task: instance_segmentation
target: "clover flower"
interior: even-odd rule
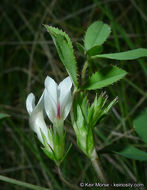
[[[38,138],[43,145],[42,149],[49,158],[55,161],[55,162],[58,166],[62,161],[64,157],[65,151],[65,138],[64,125],[63,123],[65,119],[69,113],[70,110],[72,105],[72,99],[71,92],[72,82],[70,78],[68,77],[63,80],[58,86],[53,79],[49,77],[47,77],[45,81],[45,89],[41,97],[36,106],[35,105],[35,97],[33,93],[30,93],[27,98],[26,103],[26,107],[29,114],[30,115],[29,122],[32,129],[37,135]],[[44,117],[45,113],[47,115],[53,124],[53,126],[52,127],[48,127],[45,122]]]
[[[48,76],[45,81],[45,85],[44,102],[45,110],[48,117],[52,122],[53,123],[57,123],[55,122],[61,121],[61,122],[65,120],[69,113],[72,105],[72,99],[71,92],[72,82],[70,78],[70,77],[65,78],[58,86],[57,84],[53,79]]]

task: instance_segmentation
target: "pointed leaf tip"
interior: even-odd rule
[[[71,77],[75,86],[77,87],[78,85],[78,80],[77,65],[72,44],[72,43],[69,37],[66,33],[59,29],[51,26],[45,25],[45,27],[51,36],[54,42],[59,56],[66,69],[68,73]]]
[[[118,60],[132,60],[137,59],[143,57],[147,57],[147,49],[143,48],[137,48],[139,49],[129,50],[124,52],[114,53],[103,54],[92,56],[93,59],[100,58],[104,58]]]
[[[112,83],[116,82],[124,77],[127,73],[126,71],[115,66],[109,66],[111,67],[106,67],[99,71],[93,74],[88,80],[83,87],[84,89],[91,90],[100,89],[109,85],[114,84]]]

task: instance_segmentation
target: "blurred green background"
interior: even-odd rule
[[[29,0],[2,0],[0,4],[0,106],[0,112],[9,114],[9,117],[0,121],[0,174],[6,176],[30,183],[46,187],[54,190],[69,189],[59,178],[56,167],[54,163],[46,157],[40,148],[40,145],[29,126],[28,119],[28,113],[26,112],[25,101],[28,93],[33,92],[38,99],[42,93],[44,86],[44,79],[48,74],[58,82],[62,80],[67,74],[58,56],[54,45],[49,34],[44,30],[43,23],[61,28],[68,33],[72,40],[74,47],[79,69],[80,71],[84,62],[84,57],[78,52],[75,41],[82,43],[85,31],[90,24],[96,20],[101,20],[111,26],[112,30],[110,37],[104,44],[103,49],[103,53],[118,52],[142,47],[147,48],[147,0],[89,0],[77,1],[70,0],[65,1],[61,0],[37,0],[33,1]],[[147,106],[147,69],[146,58],[138,60],[125,61],[100,60],[97,64],[96,60],[93,66],[95,70],[99,68],[99,64],[110,64],[117,65],[125,69],[128,73],[127,77],[116,84],[105,89],[111,100],[117,96],[119,97],[119,101],[115,107],[103,123],[95,129],[95,135],[97,150],[101,152],[101,160],[104,168],[111,181],[126,183],[135,181],[146,184],[147,180],[147,163],[128,159],[102,151],[106,146],[106,142],[125,144],[129,143],[134,144],[139,148],[144,149],[147,147],[142,142],[133,129],[133,119]],[[78,184],[83,181],[92,182],[98,180],[89,160],[78,148],[73,130],[69,118],[66,122],[68,144],[73,143],[71,150],[62,165],[62,171],[65,177],[74,184]],[[0,181],[0,190],[19,190],[24,188]]]

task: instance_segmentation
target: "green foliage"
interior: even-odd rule
[[[111,150],[114,152],[120,155],[128,158],[137,160],[142,161],[147,161],[147,153],[131,145],[129,145],[122,148],[121,146],[121,150],[115,151]],[[147,124],[146,126],[147,122],[147,108],[134,120],[134,124],[136,131],[141,138],[146,144],[147,142]]]
[[[22,181],[7,177],[0,175],[0,181],[4,181],[3,182],[12,184],[17,185],[23,188],[23,189],[26,188],[24,189],[28,188],[26,189],[39,190],[50,190],[50,188],[41,187],[37,185],[35,185],[28,183]]]
[[[73,127],[75,131],[77,140],[77,143],[81,150],[86,154],[87,154],[86,149],[87,151],[87,126],[86,121],[84,117],[85,117],[83,112],[87,111],[86,110],[85,108],[86,104],[85,105],[86,101],[86,97],[85,97],[82,102],[82,96],[79,96],[79,98],[76,97],[75,102],[73,106],[73,111],[74,109],[72,121]]]
[[[117,99],[115,99],[111,102],[108,104],[106,104],[107,100],[107,96],[105,96],[105,93],[100,94],[100,95],[98,98],[96,95],[94,102],[90,105],[88,101],[87,96],[84,96],[84,93],[79,93],[75,98],[74,104],[73,107],[73,117],[72,121],[73,125],[76,135],[77,139],[77,143],[81,150],[90,158],[94,149],[93,129],[93,128],[102,121],[107,114],[110,109],[117,101]]]
[[[83,45],[77,42],[76,45],[79,51],[83,54],[85,53],[85,49]]]
[[[9,115],[4,113],[0,113],[0,120],[4,118],[9,117]]]
[[[47,143],[47,140],[45,136],[41,130],[41,132],[42,138],[44,143],[44,147],[42,147],[42,149],[47,156],[52,160],[56,162],[56,159],[54,151],[51,146]],[[48,129],[48,134],[51,142],[52,141],[53,141],[52,137],[53,139],[52,133],[52,129],[50,129],[49,131]]]
[[[138,149],[139,148],[136,148],[130,145],[127,146],[123,149],[120,151],[114,153],[116,153],[127,158],[128,158],[141,161],[147,161],[147,153]]]
[[[93,128],[98,124],[103,121],[103,120],[109,111],[117,102],[117,98],[116,98],[112,101],[109,103],[107,103],[107,98],[108,98],[106,94],[104,93],[106,92],[102,93],[101,93],[98,98],[96,94],[96,96],[94,101],[91,105],[91,107],[88,103],[88,109],[86,117],[88,121],[88,125],[92,128]]]
[[[63,161],[66,155],[64,154],[65,152],[65,133],[64,136],[62,131],[62,134],[58,133],[56,129],[55,128],[51,128],[49,129],[48,130],[48,135],[51,145],[52,143],[52,148],[48,143],[46,138],[42,131],[41,132],[42,137],[44,142],[44,147],[42,147],[42,149],[46,155],[58,165],[60,165],[62,161]],[[61,126],[62,128],[63,130],[63,128],[61,125],[60,127],[59,125],[59,130],[61,130]]]
[[[59,28],[50,27],[52,26],[45,25],[45,27],[51,36],[54,42],[57,49],[58,54],[68,73],[71,77],[76,88],[78,86],[77,69],[76,62],[72,45],[71,41],[69,37],[66,33],[61,30],[57,29]]]
[[[89,56],[93,56],[98,54],[102,52],[103,49],[102,46],[97,46],[93,47],[87,51],[87,55]]]
[[[114,53],[106,54],[96,55],[92,57],[93,59],[98,58],[105,58],[117,60],[130,60],[137,59],[143,57],[147,57],[147,49],[143,48],[138,48],[140,49],[136,49],[123,52],[118,53]]]
[[[124,77],[127,73],[127,72],[122,69],[119,68],[115,66],[109,66],[111,67],[106,67],[99,71],[93,74],[87,81],[83,87],[84,89],[91,90],[99,89],[105,87],[114,83],[115,82],[116,82]]]
[[[33,1],[26,4],[24,0],[20,1],[14,0],[14,4],[9,1],[1,1],[2,19],[0,19],[1,27],[1,43],[0,48],[1,52],[0,65],[1,74],[0,81],[0,111],[12,115],[0,123],[1,135],[0,141],[1,147],[1,171],[2,175],[8,175],[16,179],[32,183],[52,189],[60,190],[69,189],[57,176],[57,172],[54,163],[47,158],[40,149],[36,140],[29,131],[28,121],[24,106],[25,98],[31,85],[31,91],[35,91],[39,96],[45,76],[49,74],[60,80],[62,77],[67,75],[66,70],[64,73],[62,67],[55,67],[58,60],[56,53],[41,28],[41,23],[49,23],[53,25],[57,25],[70,33],[76,39],[80,41],[84,32],[85,25],[92,22],[97,17],[101,20],[105,19],[112,26],[112,35],[110,39],[105,42],[105,52],[118,52],[146,46],[147,42],[146,34],[147,28],[145,18],[142,13],[146,12],[146,1],[137,1],[137,7],[133,6],[132,1],[122,1],[121,6],[119,0],[114,3],[107,3],[99,1],[93,1],[92,6],[89,6],[89,1],[74,3],[70,0],[68,6],[66,1],[57,1],[51,5],[49,1],[38,1],[35,5]],[[132,127],[133,119],[139,110],[143,110],[146,102],[146,77],[145,72],[147,73],[146,61],[143,58],[135,61],[136,64],[129,64],[129,61],[120,64],[128,63],[125,67],[129,73],[128,81],[132,82],[132,84],[122,80],[119,86],[112,86],[108,87],[108,92],[110,97],[120,96],[119,102],[112,117],[101,124],[95,131],[99,131],[95,136],[101,140],[96,143],[97,151],[102,146],[106,146],[107,136],[109,142],[114,140],[114,144],[122,143],[121,145],[128,143],[137,144],[138,147],[146,146],[134,138],[136,134],[127,135],[124,137],[119,135],[127,133]],[[119,159],[111,154],[107,154],[108,158],[101,155],[102,161],[106,174],[110,181],[116,181],[120,183],[126,183],[126,181],[140,181],[147,186],[144,174],[146,170],[144,163],[128,160],[124,157],[119,157]],[[71,181],[79,181],[81,176],[84,181],[92,182],[98,180],[87,159],[78,152],[76,147],[72,146],[70,158],[63,161],[62,168],[65,179],[66,177]],[[24,188],[28,189],[28,186],[20,187],[10,184],[11,180],[1,182],[1,190],[6,188],[15,190]],[[78,58],[78,65],[80,69],[83,64],[84,55],[82,60]],[[106,65],[110,61],[106,59],[102,59],[100,64]],[[74,139],[73,133],[69,132],[67,140]],[[93,98],[94,91],[89,91],[89,100]],[[89,75],[93,65],[89,65]],[[12,161],[17,167],[12,168]],[[31,81],[28,80],[29,76],[31,71]],[[70,126],[69,120],[67,120],[67,127]],[[118,133],[114,135],[115,129]],[[129,15],[134,15],[131,19]],[[116,117],[118,112],[119,119]],[[88,54],[88,57],[94,54]]]
[[[84,44],[85,48],[87,51],[94,47],[102,45],[108,37],[111,31],[110,27],[106,24],[104,24],[104,23],[100,21],[95,21],[97,22],[92,23],[88,28],[86,32],[84,40]]]
[[[138,134],[145,143],[147,143],[147,107],[134,121],[134,123],[135,129]]]
[[[100,21],[96,21],[88,27],[84,39],[84,46],[79,43],[76,43],[78,49],[87,59],[82,71],[82,78],[83,86],[78,88],[82,91],[100,89],[109,86],[123,78],[127,73],[126,71],[122,69],[115,66],[104,67],[100,69],[90,76],[88,80],[84,77],[87,75],[85,75],[88,64],[92,64],[92,59],[101,58],[105,58],[117,60],[129,60],[136,59],[147,56],[147,49],[141,48],[124,52],[104,54],[100,54],[103,50],[102,46],[105,41],[109,36],[111,30],[109,26]],[[93,135],[93,128],[103,120],[109,111],[114,105],[117,101],[117,98],[116,98],[108,104],[106,104],[107,100],[107,96],[103,93],[98,98],[96,95],[94,102],[90,105],[86,96],[82,92],[78,96],[74,97],[73,107],[72,114],[72,119],[73,127],[75,131],[77,139],[77,143],[81,150],[91,159],[95,149]],[[54,42],[58,52],[59,56],[67,71],[71,77],[76,88],[75,92],[77,93],[78,84],[77,69],[74,53],[71,41],[67,34],[63,32],[63,31],[53,27],[45,25],[46,29],[50,34]],[[116,151],[111,150],[114,152],[125,157],[138,160],[147,160],[147,153],[144,152],[132,146],[125,146],[120,150]],[[65,154],[63,153],[60,146],[62,142],[57,133],[53,139],[54,152],[56,160],[61,160],[61,155]],[[146,136],[144,134],[146,131],[143,126],[141,131],[137,126],[137,131],[145,140]],[[143,116],[143,124],[144,122],[144,118]],[[140,124],[140,118],[138,122]]]
[[[86,147],[86,151],[89,156],[90,158],[93,152],[95,147],[94,146],[93,132],[92,128],[89,127],[88,130],[87,134]]]

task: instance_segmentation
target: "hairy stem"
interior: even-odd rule
[[[104,171],[101,164],[98,156],[95,150],[94,149],[93,157],[92,155],[91,161],[94,169],[99,179],[102,183],[108,183],[108,179],[107,181],[105,174],[104,173]]]

